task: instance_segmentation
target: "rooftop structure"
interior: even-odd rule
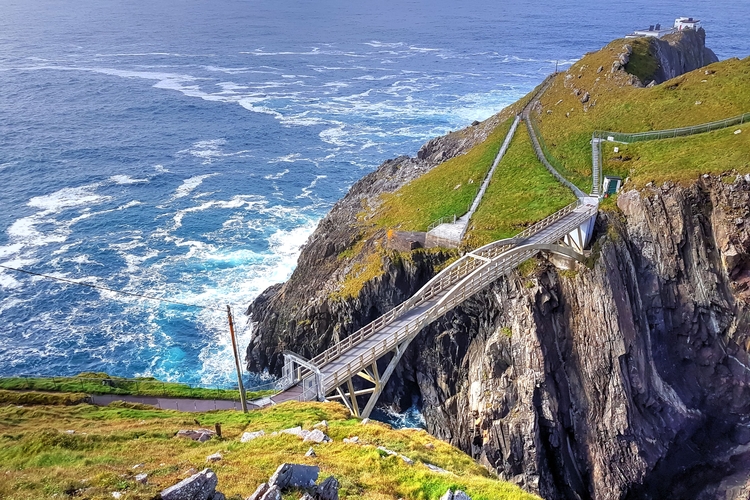
[[[669,34],[675,33],[677,29],[673,27],[663,27],[660,23],[655,25],[651,25],[646,29],[636,30],[631,34],[627,35],[626,38],[651,37],[661,38],[662,37]]]
[[[696,30],[700,28],[700,20],[695,19],[691,17],[680,17],[675,20],[674,27],[677,31],[681,31],[685,29],[696,29]]]

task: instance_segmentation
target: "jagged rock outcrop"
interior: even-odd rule
[[[404,407],[420,396],[429,432],[465,450],[499,475],[549,499],[741,498],[750,487],[750,356],[749,303],[750,289],[750,178],[700,178],[690,187],[668,185],[621,193],[616,210],[600,214],[593,253],[588,266],[579,265],[575,271],[559,271],[542,257],[531,276],[516,273],[497,282],[422,331],[409,348],[380,400]],[[388,162],[356,184],[321,223],[302,252],[296,271],[287,283],[271,287],[250,306],[255,336],[247,351],[250,370],[270,369],[278,374],[283,348],[310,357],[410,297],[452,254],[417,250],[407,256],[391,253],[383,257],[384,275],[366,282],[354,299],[331,299],[331,295],[353,264],[344,254],[360,239],[362,207],[377,204],[379,195],[395,189],[486,136],[489,129],[483,124],[426,144],[416,158],[403,157]],[[701,31],[679,35],[679,42],[658,41],[661,78],[668,79],[712,61]],[[378,245],[378,234],[362,244]]]
[[[652,78],[658,84],[712,63],[718,62],[718,58],[712,50],[705,45],[706,33],[702,27],[697,30],[686,30],[653,41],[654,54],[658,61],[658,69]]]

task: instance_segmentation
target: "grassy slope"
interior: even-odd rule
[[[164,382],[149,378],[129,379],[109,376],[105,373],[84,373],[74,377],[36,378],[24,378],[16,377],[0,378],[0,389],[11,390],[29,390],[55,392],[77,392],[91,394],[111,394],[176,397],[202,399],[216,399],[239,400],[238,390],[220,389],[194,388],[185,384]],[[255,399],[271,393],[272,391],[247,392],[248,399]],[[102,383],[106,379],[110,384]]]
[[[542,111],[537,118],[542,133],[553,154],[566,165],[567,170],[574,172],[573,181],[583,188],[590,174],[591,154],[589,142],[593,131],[598,129],[626,132],[637,132],[687,126],[735,116],[750,110],[750,58],[726,60],[692,72],[651,88],[638,88],[625,84],[629,75],[621,72],[613,76],[609,71],[613,62],[625,43],[634,44],[634,53],[639,54],[635,61],[636,67],[627,69],[642,73],[649,73],[644,46],[645,40],[616,40],[600,51],[588,54],[566,72],[557,76],[552,86],[541,99]],[[580,102],[580,97],[573,94],[574,88],[591,94],[588,108]],[[669,171],[674,171],[679,178],[680,165],[667,161],[657,167]],[[741,162],[725,164],[726,169],[741,167]],[[605,67],[602,72],[596,73],[599,66]],[[642,165],[649,161],[644,157]],[[638,176],[637,169],[631,175]],[[711,146],[703,142],[702,147]]]
[[[412,181],[394,193],[384,195],[382,203],[373,222],[377,226],[383,228],[393,228],[406,231],[425,231],[432,222],[444,216],[463,215],[471,204],[503,141],[514,119],[510,118],[494,129],[486,140],[466,153],[446,161],[422,176]]]
[[[474,499],[531,499],[536,498],[509,484],[491,478],[488,472],[463,453],[421,431],[393,430],[384,424],[374,423],[363,426],[349,416],[345,408],[337,403],[288,403],[247,414],[225,411],[197,414],[128,407],[132,405],[97,407],[82,404],[77,406],[0,406],[0,498],[11,500],[84,497],[94,499],[111,499],[113,491],[126,492],[125,499],[150,499],[162,489],[183,479],[191,467],[199,470],[206,466],[205,457],[219,450],[224,456],[223,460],[210,466],[219,477],[219,488],[230,498],[245,498],[281,464],[288,461],[321,466],[321,479],[332,474],[341,482],[341,499],[388,499],[399,497],[410,499],[438,499],[449,487],[465,489]],[[264,429],[267,433],[298,425],[308,428],[323,419],[328,420],[333,443],[315,446],[317,457],[304,457],[309,446],[296,437],[285,435],[263,437],[248,443],[239,443],[241,432]],[[221,422],[224,438],[199,443],[172,437],[180,428],[196,428],[193,418],[208,428]],[[408,467],[397,457],[381,458],[377,444],[404,454],[418,462]],[[446,476],[429,471],[420,461],[435,464],[454,473]],[[343,444],[342,438],[355,435],[368,445]],[[148,485],[137,484],[133,477],[140,472],[148,473]],[[73,434],[64,433],[68,429],[77,431]],[[284,497],[298,498],[299,494]]]
[[[727,172],[750,173],[750,124],[745,124],[718,131],[688,137],[645,142],[619,146],[619,153],[614,153],[614,145],[607,143],[603,155],[605,159],[604,170],[609,173],[630,179],[634,188],[641,188],[650,181],[658,185],[668,180],[680,183],[690,183],[705,173],[717,175]],[[741,134],[735,135],[735,130],[741,130]]]
[[[496,170],[480,205],[472,218],[466,240],[470,247],[478,247],[495,240],[510,237],[575,200],[573,193],[557,181],[538,160],[532,148],[526,127],[522,125],[518,129],[509,149]]]

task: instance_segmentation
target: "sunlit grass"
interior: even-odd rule
[[[112,498],[111,491],[127,492],[126,498],[151,499],[162,489],[184,478],[191,467],[199,470],[206,466],[206,456],[218,451],[224,455],[223,461],[210,465],[219,478],[219,489],[232,498],[244,498],[271,475],[280,463],[290,462],[319,465],[322,478],[332,474],[341,482],[341,499],[388,499],[400,497],[411,499],[438,499],[449,487],[462,489],[475,499],[536,499],[511,484],[493,479],[489,472],[460,451],[422,431],[396,430],[374,421],[366,426],[351,418],[344,407],[335,403],[288,403],[246,414],[232,411],[186,413],[137,407],[51,406],[0,406],[0,498],[19,500],[77,496],[95,499]],[[330,423],[328,433],[335,442],[315,446],[317,457],[304,457],[310,444],[290,435],[265,436],[248,443],[240,443],[238,439],[244,431],[264,430],[268,433],[299,425],[307,428],[324,419]],[[172,437],[179,429],[196,427],[194,419],[207,428],[222,423],[223,438],[201,443]],[[376,448],[379,444],[416,460],[416,465],[408,466],[398,457],[383,458]],[[421,462],[431,463],[452,472],[448,476],[431,472]],[[148,485],[137,484],[133,477],[142,471],[149,474]],[[364,445],[344,444],[342,438],[357,435]]]

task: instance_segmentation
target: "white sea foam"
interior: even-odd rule
[[[22,283],[15,279],[15,278],[4,272],[0,271],[0,288],[9,290],[14,289],[21,287]],[[13,302],[9,300],[0,303],[0,313],[1,313],[10,308],[16,304],[8,304],[8,302]]]
[[[276,180],[280,179],[289,172],[289,169],[284,169],[284,170],[275,174],[271,174],[264,176],[264,179],[271,180]]]
[[[135,178],[125,175],[119,174],[121,175],[115,175],[110,177],[109,180],[119,185],[127,185],[144,183],[148,183],[149,179],[145,178],[141,179]]]
[[[316,186],[317,182],[321,179],[327,178],[327,175],[317,175],[313,181],[307,186],[302,189],[302,193],[294,198],[300,199],[303,198],[309,198],[312,193],[312,189]]]
[[[28,206],[42,209],[47,213],[56,213],[68,208],[84,205],[92,205],[108,201],[110,197],[96,194],[94,190],[99,187],[99,184],[91,184],[78,187],[64,188],[48,195],[32,197],[28,202]]]
[[[279,157],[278,157],[268,161],[269,164],[278,163],[293,163],[301,159],[301,153],[292,153]]]
[[[171,201],[187,196],[201,184],[206,179],[219,174],[214,173],[212,174],[206,174],[195,176],[189,178],[184,180],[181,185],[176,190],[170,200]]]

